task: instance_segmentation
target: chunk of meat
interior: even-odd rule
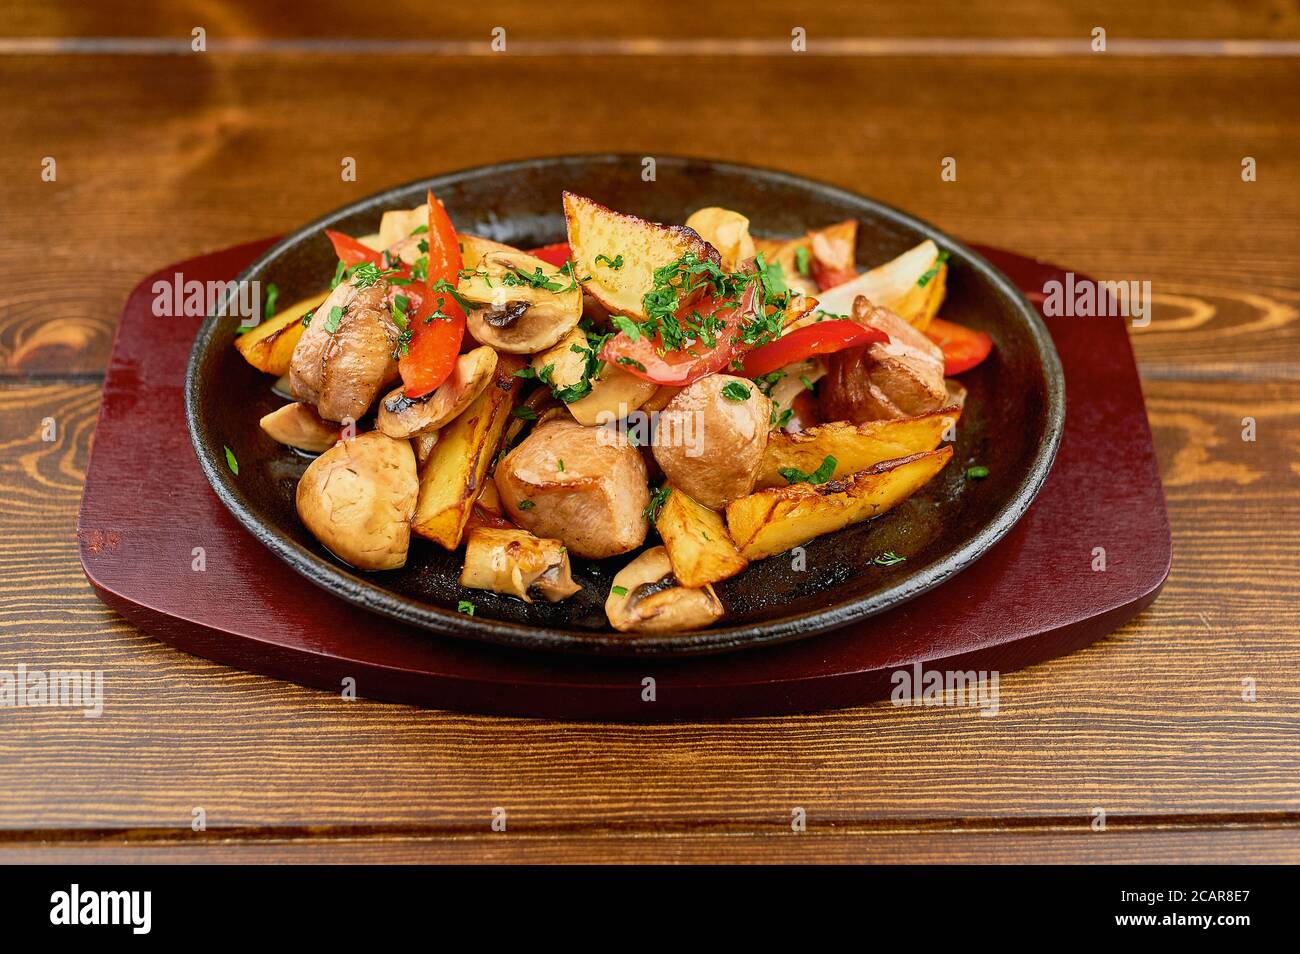
[[[290,365],[290,385],[295,398],[314,406],[321,418],[334,421],[355,421],[364,415],[386,383],[394,379],[397,373],[396,351],[399,333],[386,305],[387,282],[379,281],[364,288],[357,287],[353,282],[341,283],[316,311],[294,350]]]
[[[543,422],[499,463],[495,478],[501,501],[513,522],[540,537],[558,539],[577,556],[599,559],[627,552],[643,544],[648,527],[645,511],[650,501],[645,464],[636,448],[619,432],[612,429],[583,427],[565,416]]]
[[[829,357],[827,377],[821,382],[820,400],[824,418],[829,421],[846,420],[856,422],[921,415],[942,408],[947,402],[943,356],[938,347],[908,322],[886,309],[873,306],[864,296],[854,300],[852,319],[885,332],[891,340],[861,348],[846,349]]]

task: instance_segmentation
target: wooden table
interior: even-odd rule
[[[514,0],[435,13],[428,4],[331,5],[303,21],[204,2],[103,5],[76,13],[29,1],[10,5],[0,40],[4,174],[0,192],[0,669],[103,668],[107,709],[99,720],[61,709],[0,709],[0,860],[1149,860],[1300,860],[1300,175],[1297,168],[1300,14],[1293,2],[1192,7],[1104,2],[1085,15],[1038,4],[947,0],[890,10],[835,0],[800,14],[784,1],[748,2],[743,16],[683,2],[679,18],[627,4],[587,4],[563,17]],[[586,725],[471,716],[340,698],[228,669],[169,649],[123,623],[94,598],[78,566],[74,524],[105,359],[119,305],[138,278],[169,262],[285,229],[358,196],[436,172],[513,157],[599,150],[697,154],[771,165],[848,186],[910,210],[965,238],[1036,255],[1102,278],[1150,280],[1157,305],[1153,323],[1133,332],[1174,526],[1175,564],[1162,598],[1139,619],[1085,652],[1003,678],[999,718],[964,709],[898,709],[887,704],[810,716],[671,726]],[[788,52],[793,27],[807,29],[808,53]],[[958,158],[957,182],[940,181],[942,157]],[[1093,26],[1107,29],[1107,53],[1088,49]],[[507,52],[490,51],[492,27],[506,27]],[[357,182],[340,181],[342,157],[357,159]],[[207,51],[190,52],[193,27],[206,29]],[[491,831],[493,808],[508,810],[507,832]],[[1257,160],[1257,182],[1242,181],[1243,156]],[[793,809],[806,809],[807,832],[791,832]],[[42,181],[43,157],[55,158],[57,181]],[[205,810],[207,831],[192,831],[194,808]],[[1257,440],[1241,439],[1245,417],[1256,421]],[[1094,808],[1105,809],[1106,831],[1093,831]],[[143,434],[139,465],[154,466]]]

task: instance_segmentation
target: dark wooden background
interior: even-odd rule
[[[750,2],[727,11],[714,4],[319,4],[309,16],[292,3],[102,3],[90,8],[10,0],[0,29],[0,669],[104,668],[107,709],[98,721],[61,709],[0,709],[0,860],[105,859],[484,860],[1300,860],[1300,241],[1300,113],[1300,10],[1294,0],[1229,4],[1102,2],[1077,10],[1031,0],[902,4]],[[1138,620],[1085,652],[1003,678],[1000,717],[969,710],[869,708],[799,717],[674,726],[591,725],[469,716],[338,698],[183,656],[130,628],[94,599],[76,560],[75,518],[112,328],[126,293],[141,276],[172,261],[287,229],[350,199],[420,176],[506,158],[597,150],[697,154],[769,165],[845,185],[905,208],[969,240],[1003,246],[1106,278],[1152,281],[1156,319],[1133,333],[1174,527],[1175,565],[1162,598]],[[809,54],[785,53],[793,26],[808,30]],[[940,182],[941,157],[958,158],[958,181]],[[341,157],[357,158],[358,182],[340,182]],[[507,29],[507,53],[487,49],[494,25]],[[194,26],[207,29],[208,52],[188,51]],[[139,467],[163,466],[142,434]],[[1094,26],[1108,32],[1107,53],[1087,49]],[[807,833],[790,832],[793,808],[807,810]],[[508,832],[489,829],[496,806],[508,810]],[[1258,181],[1241,181],[1244,156],[1258,161]],[[56,158],[57,182],[40,180],[44,156]],[[207,832],[190,831],[194,808],[206,810]],[[1240,439],[1245,416],[1257,420],[1258,440]],[[57,422],[57,441],[41,440],[43,418]],[[1257,701],[1242,701],[1244,678],[1257,680]],[[1107,831],[1092,831],[1093,809],[1106,810]]]

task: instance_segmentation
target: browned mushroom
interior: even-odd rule
[[[518,250],[497,248],[486,250],[458,284],[458,293],[472,305],[467,312],[467,328],[475,340],[511,354],[531,354],[551,347],[579,323],[582,313],[583,291],[573,278],[545,262]]]
[[[751,380],[716,373],[695,382],[678,392],[659,415],[654,434],[653,455],[669,481],[699,503],[716,510],[751,491],[766,447],[771,415],[771,403]]]
[[[484,345],[458,357],[451,374],[434,392],[424,398],[407,399],[401,387],[392,391],[380,401],[376,422],[376,427],[392,438],[401,439],[433,432],[462,413],[482,392],[491,380],[497,365],[498,357],[496,351]]]
[[[711,585],[695,588],[682,587],[673,574],[666,548],[659,546],[645,551],[616,574],[605,605],[607,616],[612,626],[619,631],[667,633],[697,629],[709,625],[723,616],[724,609]]]
[[[585,428],[562,416],[540,423],[499,464],[494,478],[503,504],[512,521],[540,536],[558,539],[576,555],[591,558],[603,558],[630,551],[643,543],[648,529],[645,512],[650,500],[645,465],[639,453],[622,434],[602,428]]]
[[[279,443],[310,453],[322,453],[334,445],[340,437],[340,429],[336,423],[323,421],[310,405],[296,402],[284,406],[262,417],[259,422],[261,429]]]
[[[460,580],[462,586],[512,595],[531,603],[535,596],[552,603],[564,599],[582,589],[572,580],[567,551],[557,539],[541,539],[523,530],[474,527],[467,538],[465,561]]]
[[[338,443],[315,459],[308,467],[297,485],[296,502],[299,517],[316,538],[341,559],[362,570],[394,569],[405,564],[410,536],[410,525],[419,486],[415,458],[409,441],[397,441],[375,430]]]

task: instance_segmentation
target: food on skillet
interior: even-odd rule
[[[993,347],[989,336],[937,318],[947,288],[947,256],[930,240],[867,272],[856,270],[857,222],[840,222],[785,241],[754,237],[744,214],[723,208],[698,209],[679,226],[652,223],[565,192],[567,242],[525,250],[457,232],[439,201],[385,213],[378,234],[358,239],[327,231],[339,260],[329,289],[261,323],[235,341],[243,356],[295,399],[259,422],[269,438],[315,457],[299,481],[296,506],[305,526],[336,556],[359,569],[378,571],[405,565],[412,533],[448,550],[465,549],[460,585],[529,601],[561,601],[578,592],[570,559],[620,561],[604,604],[611,627],[622,632],[676,632],[708,626],[726,615],[714,586],[759,561],[888,511],[928,482],[949,462],[951,429],[961,414],[966,390],[952,377],[980,364]]]

